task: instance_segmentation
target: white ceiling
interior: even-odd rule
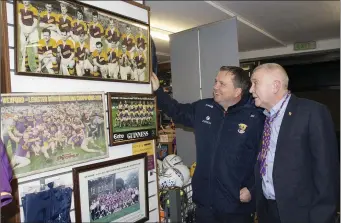
[[[221,1],[219,3],[248,20],[257,26],[265,30],[286,43],[291,43],[297,41],[304,41],[325,39],[339,37],[340,33],[340,1],[265,1]]]
[[[204,1],[146,1],[146,5],[150,6],[151,13],[150,22],[152,27],[161,29],[169,31],[174,33],[195,27],[205,24],[232,17],[230,17],[224,13],[210,6]]]
[[[236,16],[238,20],[238,43],[240,52],[284,46],[293,42],[329,39],[340,37],[340,1],[205,1],[146,1],[146,5],[150,7],[151,13],[150,21],[151,29],[167,34],[178,32],[213,22],[230,18]],[[168,41],[153,38],[156,46],[159,62],[169,61],[169,45]]]

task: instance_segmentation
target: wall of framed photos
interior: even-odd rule
[[[13,1],[6,1],[9,41],[9,48],[11,79],[11,88],[13,93],[28,92],[42,93],[51,92],[115,92],[128,93],[151,94],[151,85],[147,83],[119,82],[115,81],[98,81],[82,79],[75,79],[22,75],[15,74],[15,55],[16,47],[14,11],[14,6]],[[31,188],[53,181],[66,185],[73,185],[72,172],[72,168],[125,157],[130,156],[134,154],[134,143],[129,144],[108,146],[108,158],[100,159],[48,171],[41,172],[37,174],[22,177],[18,179],[18,189],[19,195]],[[149,10],[134,4],[123,1],[82,1],[85,3],[103,9],[109,10],[120,15],[124,16],[143,23],[149,24]],[[159,214],[157,188],[156,164],[148,172],[149,222],[159,222]],[[75,220],[75,209],[74,200],[72,200],[71,211],[71,217],[73,223]],[[23,208],[19,197],[20,211],[21,219],[23,219]],[[151,140],[153,151],[155,141]],[[107,96],[104,97],[105,103],[107,107]],[[107,139],[109,139],[109,131],[106,131]],[[153,156],[153,162],[155,162],[155,153]],[[108,118],[104,119],[108,122]],[[106,122],[106,126],[110,125]]]

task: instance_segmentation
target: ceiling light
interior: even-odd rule
[[[150,33],[152,37],[167,41],[169,41],[169,36],[166,34],[161,33],[156,31],[151,30]]]

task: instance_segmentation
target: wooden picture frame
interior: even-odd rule
[[[157,113],[156,96],[149,94],[127,93],[116,93],[109,92],[107,93],[109,124],[109,136],[110,146],[111,146],[129,143],[147,140],[157,139],[158,132],[157,131],[158,128]]]
[[[75,93],[64,92],[62,93],[21,93],[1,94],[0,107],[1,137],[12,165],[15,179],[30,175],[53,170],[81,163],[108,157],[109,153],[107,141],[106,126],[106,116],[104,92],[97,92]]]
[[[148,176],[147,165],[147,153],[127,157],[79,167],[73,169],[74,194],[76,222],[120,222],[131,222],[140,223],[149,220]],[[99,215],[97,211],[99,206],[105,206],[110,211],[104,212]]]
[[[15,28],[15,69],[17,75],[91,80],[145,84],[150,83],[151,64],[150,47],[150,29],[148,17],[148,24],[125,16],[78,1],[30,1],[16,1],[14,2]],[[147,10],[149,15],[149,7],[142,7]]]

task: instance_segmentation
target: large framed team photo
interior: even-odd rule
[[[107,92],[108,98],[109,128],[110,146],[147,140],[156,139],[157,137],[157,120],[156,99],[156,95],[131,93],[117,93]]]
[[[104,93],[98,92],[92,92],[90,93],[23,93],[1,94],[0,104],[1,112],[1,137],[4,144],[16,178],[48,171],[68,166],[75,164],[108,157],[108,147],[106,129],[106,119]]]
[[[77,79],[140,83],[150,83],[150,30],[149,25],[127,17],[77,1],[23,1],[15,0],[14,4],[16,49],[15,54],[16,74],[47,77],[57,77]]]
[[[148,180],[147,171],[147,153],[135,155],[115,160],[111,160],[103,162],[75,168],[73,170],[74,194],[76,222],[146,222],[149,218]]]

